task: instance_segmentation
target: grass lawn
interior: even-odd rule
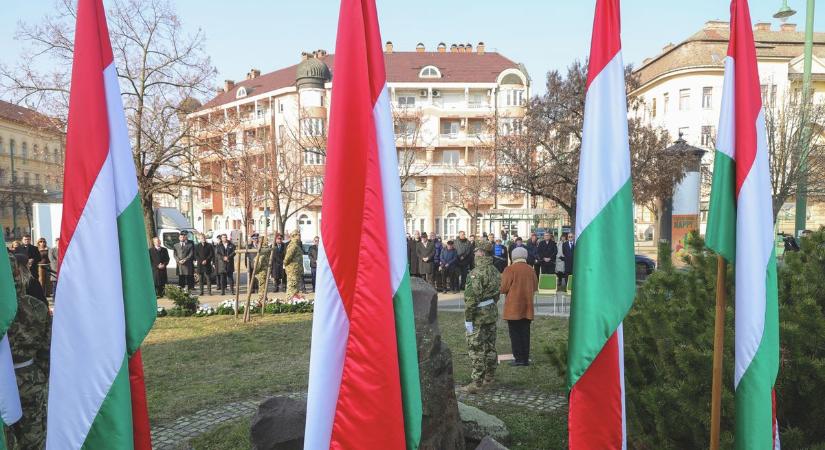
[[[153,424],[166,422],[208,407],[280,392],[292,392],[306,389],[311,329],[311,314],[283,314],[258,317],[250,324],[245,324],[231,316],[216,316],[204,318],[159,318],[143,346],[143,351],[150,415]],[[564,382],[549,365],[547,357],[542,350],[545,345],[567,334],[567,320],[555,318],[538,318],[532,325],[532,365],[528,367],[501,366],[497,373],[498,382],[503,385],[552,393],[563,393]],[[566,412],[543,414],[510,406],[484,406],[486,411],[499,417],[507,424],[513,436],[511,449],[566,448]],[[438,312],[443,338],[453,352],[454,373],[457,384],[469,383],[470,370],[464,335],[463,314],[456,312]],[[222,425],[192,441],[191,446],[196,449],[249,449],[249,417]],[[498,327],[497,346],[499,353],[511,353],[506,323]]]

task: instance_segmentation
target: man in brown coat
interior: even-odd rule
[[[528,253],[525,247],[515,247],[512,252],[513,263],[505,269],[502,275],[500,292],[506,295],[503,314],[503,319],[507,321],[513,354],[515,361],[509,364],[513,366],[529,366],[530,336],[530,325],[534,317],[533,300],[538,284],[535,272],[531,266],[527,264]]]

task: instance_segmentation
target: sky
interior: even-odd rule
[[[563,69],[574,60],[587,58],[595,0],[376,0],[383,39],[392,41],[396,51],[412,51],[419,41],[432,50],[442,41],[447,44],[485,41],[488,51],[497,51],[516,62],[524,63],[532,80],[534,94],[543,92],[547,70]],[[334,51],[339,2],[332,0],[170,0],[177,10],[185,28],[194,31],[200,28],[206,35],[206,49],[218,71],[215,86],[221,85],[224,79],[242,80],[250,68],[260,68],[264,73],[299,62],[301,52],[319,49]],[[700,29],[708,19],[729,19],[729,0],[624,0],[622,4],[622,33],[624,61],[638,66],[645,58],[657,55],[666,44],[680,42]],[[22,44],[13,38],[18,22],[36,23],[54,7],[54,0],[0,0],[0,62],[11,65],[22,50]],[[752,22],[772,22],[777,29],[779,22],[771,17],[781,6],[781,0],[752,0],[751,5]],[[788,21],[804,28],[804,0],[789,0],[789,5],[800,12]],[[815,15],[815,30],[825,30],[825,5],[821,4]]]

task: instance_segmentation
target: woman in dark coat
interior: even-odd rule
[[[426,233],[421,233],[421,241],[417,244],[416,249],[418,264],[418,270],[422,277],[432,285],[434,286],[434,264],[435,246],[433,242],[429,241]]]

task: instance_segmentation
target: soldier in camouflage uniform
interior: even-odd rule
[[[267,286],[266,284],[270,265],[272,248],[267,245],[266,237],[264,235],[261,239],[261,244],[258,250],[258,255],[256,256],[255,277],[257,280],[259,288],[258,295],[258,300],[261,305],[264,305],[264,296],[267,290]]]
[[[303,275],[303,251],[300,236],[300,231],[296,229],[290,235],[290,239],[285,253],[284,262],[284,267],[287,277],[286,302],[292,301],[294,297],[298,296],[298,290],[299,283]]]
[[[45,445],[45,432],[50,340],[50,318],[47,304],[25,293],[25,283],[23,278],[30,273],[23,274],[16,264],[12,264],[18,303],[17,315],[8,330],[8,334],[23,413],[22,418],[8,429],[6,436],[10,449],[42,449]]]
[[[496,333],[496,323],[498,316],[497,304],[500,294],[500,272],[493,266],[491,257],[492,245],[489,241],[480,241],[476,244],[475,253],[475,268],[469,273],[464,293],[465,309],[465,324],[467,340],[472,369],[472,382],[463,389],[469,393],[475,393],[494,382],[494,376],[497,363],[497,355],[495,347]]]

